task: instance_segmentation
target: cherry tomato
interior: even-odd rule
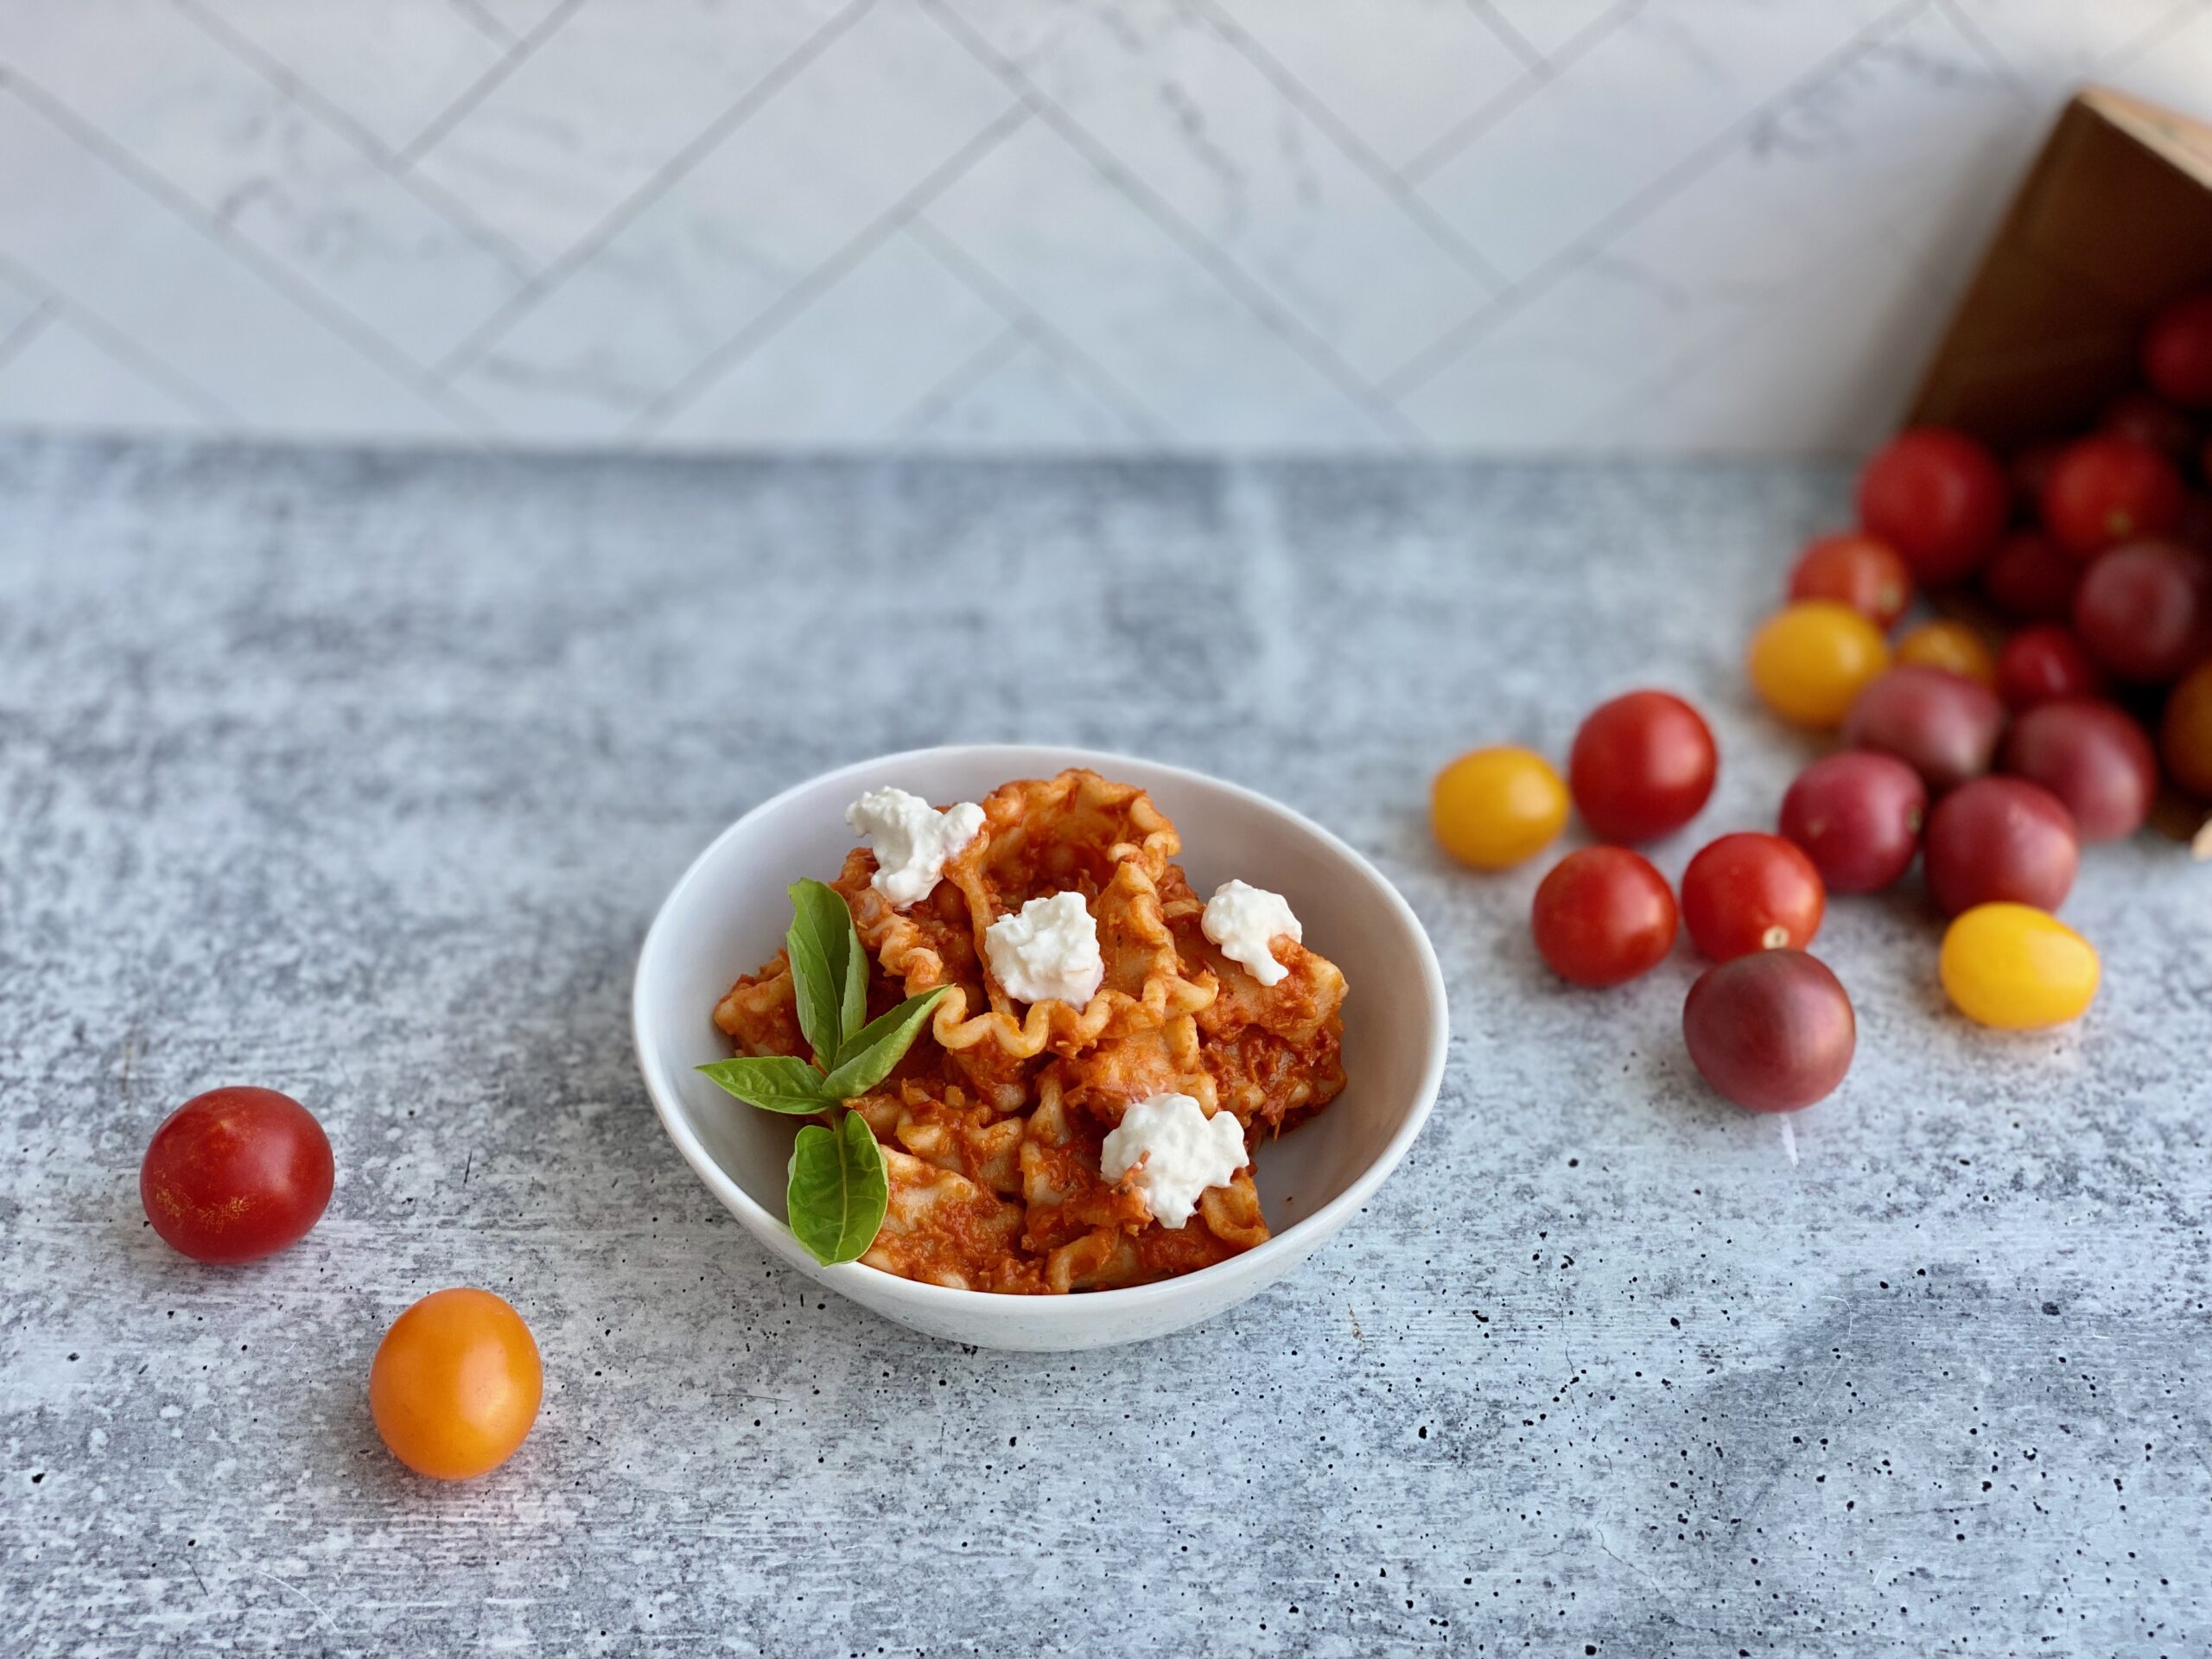
[[[1751,1111],[1776,1112],[1800,1109],[1831,1094],[1847,1073],[1855,1047],[1855,1018],[1848,995],[1827,964],[1799,950],[1777,950],[1738,957],[1708,969],[1692,987],[1683,1009],[1685,1046],[1699,1071],[1723,1096]]]
[[[1902,432],[1868,462],[1858,483],[1858,507],[1861,523],[1869,532],[1897,548],[1923,584],[1940,585],[1971,576],[1993,549],[2007,519],[2009,491],[2005,474],[1986,448],[1963,433],[1943,428],[1918,428]]]
[[[1526,748],[1501,745],[1473,751],[1450,763],[1436,778],[1432,792],[1431,817],[1434,835],[1448,853],[1463,862],[1482,870],[1502,870],[1532,856],[1557,836],[1569,810],[1567,787],[1544,758]]]
[[[1989,777],[1970,780],[1943,798],[1929,817],[1925,840],[1925,873],[1929,895],[1942,913],[1953,917],[1977,905],[2005,900],[2055,912],[2070,890],[2078,868],[2079,850],[2072,817],[2050,791],[2024,779]]]
[[[1663,876],[1643,856],[1623,848],[1594,847],[1572,853],[1549,872],[1537,888],[1532,910],[1532,933],[1539,952],[1554,970],[1576,985],[1599,989],[1635,977],[1654,967],[1669,950],[1679,924],[1675,899]]]
[[[2103,688],[2102,678],[2077,636],[2065,626],[2047,624],[2024,628],[2007,640],[1998,658],[1997,682],[2002,701],[2016,714],[2044,702],[2062,698],[2098,696]]]
[[[2082,573],[2081,566],[2040,530],[2023,529],[2008,535],[1980,575],[1983,592],[1997,607],[2018,621],[2063,621],[2071,617],[2074,595]]]
[[[542,1370],[538,1351],[525,1323],[508,1303],[491,1292],[454,1287],[434,1293],[414,1304],[395,1321],[376,1351],[370,1375],[370,1406],[378,1433],[395,1456],[418,1473],[441,1479],[465,1479],[483,1474],[502,1463],[520,1446],[536,1420],[542,1397]]]
[[[2208,626],[2206,566],[2203,558],[2175,544],[2152,541],[2116,548],[2098,560],[2085,575],[2075,596],[2075,627],[2093,659],[2115,677],[2137,683],[2163,683],[2176,678],[2206,650]]]
[[[2006,1029],[2035,1029],[2068,1022],[2086,1011],[2098,989],[2101,970],[2096,950],[2077,933],[2042,910],[2018,904],[1992,903],[1968,910],[1951,922],[1942,945],[1938,972],[1946,993],[1962,1014],[1985,1026]]]
[[[1681,904],[1683,922],[1699,951],[1713,961],[1726,961],[1754,951],[1785,949],[1802,950],[1818,931],[1825,908],[1825,893],[1818,870],[1808,855],[1789,840],[1758,832],[1738,832],[1718,838],[1696,853],[1682,875]]]
[[[1938,794],[1988,770],[2005,716],[1995,693],[1976,683],[1942,670],[1906,665],[1891,669],[1869,683],[1853,706],[1842,732],[1847,746],[1891,753],[1916,768],[1932,793]]]
[[[2128,438],[2094,434],[2071,445],[2052,469],[2043,498],[2044,524],[2062,548],[2084,562],[2118,544],[2139,537],[2167,535],[2179,521],[2186,497],[2182,479],[2170,461],[2156,449]]]
[[[2186,464],[2199,442],[2195,425],[2189,416],[2172,404],[2150,393],[2137,391],[2122,393],[2106,406],[2100,418],[2099,429],[2107,434],[2127,438],[2157,449],[2178,464]]]
[[[1779,831],[1807,855],[1827,890],[1847,893],[1869,893],[1888,887],[1905,874],[1918,849],[1928,804],[1927,789],[1916,771],[1891,754],[1847,751],[1816,760],[1802,772],[1785,794],[1780,811]]]
[[[1995,661],[1987,645],[1973,629],[1958,621],[1938,620],[1925,623],[1904,634],[1895,650],[1895,661],[1946,670],[1988,686],[1996,684]]]
[[[1769,620],[1752,638],[1746,654],[1746,670],[1754,689],[1772,710],[1788,721],[1814,729],[1831,729],[1843,720],[1861,689],[1889,665],[1890,652],[1879,629],[1858,611],[1831,601],[1807,601],[1790,605]]]
[[[2071,699],[2044,703],[2020,716],[2008,734],[2000,760],[2005,772],[2041,784],[2063,803],[2074,818],[2078,837],[2084,842],[2100,842],[2131,835],[2147,817],[2159,786],[2157,758],[2148,736],[2133,718],[2114,704],[2100,701]]]
[[[1576,734],[1570,755],[1569,779],[1575,804],[1595,835],[1611,842],[1636,842],[1654,839],[1679,828],[1697,814],[1711,794],[1718,768],[1717,751],[1707,723],[1689,703],[1664,691],[1640,690],[1615,698],[1592,712]]]
[[[1791,601],[1825,600],[1850,607],[1885,630],[1895,623],[1910,603],[1915,589],[1910,569],[1893,546],[1863,532],[1843,532],[1820,537],[1807,546],[1791,571],[1787,596]]]
[[[2157,315],[2143,338],[2140,359],[2145,377],[2160,395],[2189,408],[2212,408],[2212,290],[2187,296],[2170,303]]]
[[[2171,693],[2164,712],[2160,732],[2160,753],[2169,775],[2178,787],[2202,799],[2212,799],[2212,661],[2194,669]]]
[[[333,1190],[334,1170],[330,1144],[315,1118],[290,1096],[263,1088],[238,1086],[214,1089],[188,1100],[158,1125],[142,1162],[140,1186],[143,1206],[157,1235],[178,1251],[201,1262],[228,1264],[255,1260],[286,1249],[308,1234],[324,1212]]]

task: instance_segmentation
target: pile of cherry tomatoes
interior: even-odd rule
[[[1749,642],[1745,668],[1761,701],[1792,726],[1840,737],[1841,749],[1807,766],[1780,802],[1776,833],[1725,834],[1694,855],[1676,892],[1633,846],[1680,830],[1710,798],[1719,760],[1710,731],[1694,708],[1663,690],[1633,691],[1593,710],[1575,736],[1565,781],[1535,752],[1503,746],[1463,755],[1435,779],[1431,820],[1446,849],[1476,868],[1503,869],[1548,847],[1573,806],[1601,842],[1561,859],[1536,890],[1530,925],[1540,955],[1577,986],[1610,987],[1646,972],[1667,955],[1680,927],[1713,965],[1691,988],[1682,1014],[1685,1043],[1698,1070],[1722,1095],[1755,1111],[1795,1110],[1827,1096],[1849,1069],[1856,1020],[1843,984],[1808,950],[1831,893],[1866,893],[1891,887],[1920,858],[1929,901],[1948,922],[1936,963],[1947,995],[1966,1016],[1997,1028],[2034,1029],[2076,1019],[2094,1000],[2101,969],[2094,948],[2053,916],[2072,887],[2082,845],[2133,834],[2149,817],[2162,782],[2212,803],[2212,308],[2211,292],[2177,301],[2157,316],[2141,343],[2144,387],[2118,397],[2090,435],[2031,445],[2005,462],[1967,434],[1935,427],[1906,430],[1871,460],[1858,482],[1859,528],[1813,541],[1790,571],[1786,603]],[[1974,598],[1951,607],[2002,615],[2010,634],[1941,618],[1894,633],[1921,592]]]

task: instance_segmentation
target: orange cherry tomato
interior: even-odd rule
[[[445,1480],[466,1479],[486,1473],[508,1459],[527,1437],[540,1408],[543,1379],[539,1353],[527,1326],[510,1304],[492,1293],[469,1287],[434,1292],[412,1306],[396,1320],[376,1351],[370,1374],[370,1404],[378,1431],[392,1454],[418,1473]]]
[[[1988,646],[1973,629],[1957,621],[1938,620],[1927,622],[1908,632],[1897,643],[1894,661],[1942,669],[1994,688],[1997,677],[1995,659]]]

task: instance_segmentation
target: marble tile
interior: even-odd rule
[[[529,38],[561,9],[566,0],[471,0],[471,3],[494,19],[511,36],[518,41]]]
[[[343,3],[300,3],[298,0],[197,0],[358,121],[393,151],[404,147],[502,60],[504,49],[443,0],[343,0]]]
[[[521,277],[470,232],[412,193],[388,170],[177,10],[127,0],[86,0],[64,7],[0,9],[0,59],[108,141],[195,202],[216,226],[268,254],[418,363],[435,362],[519,288]],[[128,29],[134,49],[118,54],[113,42]]]
[[[1173,0],[1090,0],[1047,9],[1027,0],[947,0],[947,3],[1177,218],[1221,253],[1361,376],[1377,377],[1469,313],[1487,291],[1482,281],[1203,17]]]
[[[1525,278],[1763,105],[1804,77],[1890,9],[1884,0],[1827,0],[1784,7],[1754,0],[1661,0],[1636,12],[1573,63],[1572,69],[1516,105],[1422,179],[1421,192],[1510,278]]]
[[[899,432],[900,442],[916,448],[988,453],[1033,452],[1073,453],[1136,449],[1148,447],[1148,435],[1035,341],[1009,329],[983,372],[944,389],[942,395],[930,399]]]
[[[457,382],[512,431],[601,436],[626,430],[793,289],[1002,119],[1018,116],[1014,98],[918,8],[896,3],[874,9],[830,43],[807,74],[785,86],[500,338]]]
[[[851,447],[884,441],[936,390],[1007,331],[1007,321],[908,237],[895,233],[652,430],[655,438],[689,447],[737,446],[786,448]]]
[[[453,436],[465,429],[456,412],[330,329],[292,297],[203,235],[201,231],[55,126],[11,91],[0,92],[0,255],[22,265],[32,277],[170,364],[254,429],[304,435]]]
[[[549,261],[573,248],[836,20],[855,11],[855,0],[589,0],[423,153],[415,166],[520,246]]]
[[[2201,0],[1948,0],[1981,35],[2001,61],[2030,86],[2055,92],[2071,91],[2070,83],[2095,73],[2115,54],[2200,3]]]
[[[1412,160],[1476,110],[1531,73],[1522,60],[1466,0],[1367,0],[1357,29],[1348,28],[1342,0],[1218,0],[1219,9],[1382,159],[1395,168]]]
[[[1385,437],[1373,416],[1252,312],[1054,131],[1033,120],[1014,133],[923,211],[921,219],[1161,416],[1174,439],[1199,444],[1370,447]]]
[[[1548,60],[1580,43],[1609,20],[1618,20],[1637,10],[1644,0],[1478,0],[1478,9],[1493,12],[1539,55]]]
[[[0,360],[0,427],[143,432],[207,430],[210,423],[204,411],[111,353],[63,315],[49,315]]]
[[[2106,77],[2120,88],[2181,110],[2196,111],[2205,119],[2212,119],[2212,4],[2201,3],[2196,16],[2157,41],[2154,50],[2124,50],[2106,67]]]

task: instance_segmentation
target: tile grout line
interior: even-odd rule
[[[958,179],[1027,119],[1029,112],[1017,103],[1001,113],[936,167],[898,202],[866,225],[748,321],[641,408],[625,429],[639,438],[648,435],[762,346],[879,246],[893,236],[933,197]]]
[[[584,0],[563,0],[538,25],[516,44],[392,156],[392,167],[405,171],[529,60],[543,42],[564,25],[582,5]]]
[[[143,194],[163,204],[207,242],[251,272],[356,353],[466,428],[489,424],[485,415],[436,381],[365,323],[322,296],[264,251],[227,231],[169,182],[144,168],[130,153],[79,118],[57,99],[14,70],[0,83],[54,129],[96,156]]]
[[[1482,22],[1491,35],[1529,70],[1538,71],[1548,67],[1544,56],[1497,9],[1493,0],[1465,0],[1467,9]]]
[[[485,9],[480,0],[448,0],[449,6],[474,26],[488,40],[505,48],[511,48],[520,43],[520,37]]]
[[[303,78],[237,32],[226,19],[208,14],[205,0],[171,0],[171,4],[219,46],[338,135],[349,140],[382,172],[508,269],[518,281],[527,281],[537,267],[528,253],[499,232],[482,224],[449,193],[413,169],[395,167],[391,152],[370,130],[327,99]]]
[[[0,254],[0,272],[12,273],[11,279],[38,295],[53,319],[75,326],[119,362],[190,405],[218,426],[243,424],[238,412],[95,312],[66,299],[38,274],[8,255]]]
[[[1499,120],[1556,79],[1561,71],[1584,56],[1640,12],[1647,0],[1623,0],[1621,3],[1592,20],[1551,56],[1541,60],[1540,67],[1478,109],[1404,163],[1398,169],[1411,184],[1418,185]]]
[[[59,316],[60,307],[58,298],[50,292],[40,296],[30,313],[0,339],[0,372],[4,372],[7,365]]]
[[[1434,242],[1494,296],[1510,285],[1504,276],[1480,251],[1428,204],[1394,168],[1370,148],[1344,120],[1213,0],[1199,0],[1207,22],[1294,107],[1313,122],[1357,168],[1371,179]]]
[[[1936,8],[1964,38],[1972,50],[2018,99],[2030,102],[2029,89],[1994,47],[1994,43],[1955,0],[1935,0]]]
[[[896,443],[909,442],[928,422],[1016,357],[1027,340],[1019,324],[1006,323],[990,340],[964,359],[882,429],[887,439]]]
[[[2157,47],[2212,10],[2212,0],[2180,0],[2179,3],[2138,35],[2127,40],[2095,60],[2094,68],[2099,73],[2131,66],[2145,52]]]
[[[1140,432],[1157,442],[1166,442],[1172,434],[1168,424],[1140,397],[1051,322],[1030,307],[924,214],[918,214],[903,227],[906,235],[995,310],[1010,325],[1021,330],[1040,348]]]
[[[510,330],[706,158],[717,146],[863,17],[877,0],[852,0],[772,68],[611,209],[586,233],[547,264],[431,368],[435,378],[446,385],[482,360]]]
[[[1730,124],[1508,289],[1477,315],[1459,323],[1381,379],[1382,389],[1395,400],[1411,394],[1458,359],[1494,327],[1510,318],[1560,279],[1587,264],[1618,234],[1632,227],[1738,149],[1761,121],[1822,85],[1897,25],[1934,3],[1936,0],[1903,0],[1838,47],[1802,76]]]
[[[1215,281],[1296,353],[1386,435],[1403,442],[1419,435],[1407,418],[1380,390],[1354,372],[1316,332],[1281,305],[1213,242],[1154,193],[1018,67],[998,53],[942,0],[920,0],[920,3],[981,63],[1005,82],[1109,185],[1211,274]]]

